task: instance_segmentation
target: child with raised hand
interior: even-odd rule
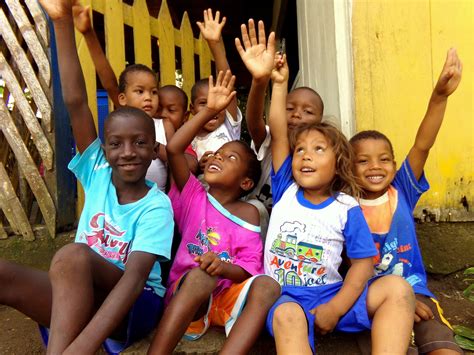
[[[256,31],[254,20],[250,19],[248,23],[248,29],[245,24],[241,24],[242,41],[238,38],[234,39],[237,49],[245,65],[253,77],[247,103],[246,114],[247,127],[252,140],[251,145],[262,165],[262,175],[253,192],[247,198],[256,199],[262,202],[269,211],[272,207],[271,179],[270,175],[272,163],[272,158],[270,145],[272,139],[269,128],[265,123],[264,116],[264,109],[265,93],[274,67],[275,49],[275,34],[271,32],[266,41],[264,25],[262,21],[258,21],[258,27]],[[317,92],[308,87],[300,87],[291,91],[286,97],[286,117],[289,132],[305,123],[319,123],[322,119],[324,106],[321,98]]]
[[[192,148],[196,153],[198,161],[205,160],[199,164],[203,167],[209,155],[216,151],[224,143],[240,139],[242,115],[237,105],[237,100],[234,96],[228,106],[223,108],[222,112],[217,112],[215,117],[205,124],[196,135],[192,142]],[[204,22],[196,22],[199,28],[203,37],[207,42],[215,61],[217,72],[230,70],[226,55],[224,44],[222,37],[222,30],[226,22],[225,16],[220,21],[220,13],[218,10],[214,17],[212,9],[204,10]],[[207,79],[203,79],[196,82],[192,88],[190,110],[194,116],[201,110],[205,108],[209,89]]]
[[[120,75],[118,81],[102,49],[96,34],[93,28],[89,14],[90,10],[89,6],[82,6],[78,0],[73,0],[73,8],[74,22],[75,26],[83,35],[94,63],[99,78],[108,95],[116,107],[127,106],[135,107],[143,110],[154,120],[156,139],[159,144],[158,153],[158,158],[153,160],[148,170],[146,178],[157,183],[159,189],[165,191],[167,181],[166,152],[165,146],[175,131],[173,127],[175,123],[163,119],[157,115],[159,106],[158,82],[156,73],[150,68],[142,64],[137,64],[129,65]]]
[[[412,292],[408,284],[401,278],[393,276],[374,280],[369,291],[366,286],[373,273],[372,258],[377,252],[361,210],[353,196],[357,196],[359,188],[352,173],[352,150],[347,140],[337,128],[325,123],[308,123],[293,129],[288,138],[288,125],[285,113],[288,77],[288,69],[284,56],[278,56],[272,76],[273,86],[269,121],[272,138],[271,145],[273,160],[272,184],[274,203],[264,250],[264,261],[265,273],[276,279],[282,286],[282,295],[269,312],[266,329],[275,337],[277,352],[283,354],[310,354],[314,349],[314,331],[323,334],[333,331],[358,332],[372,327],[373,353],[378,354],[385,352],[402,355],[407,351],[413,319],[414,301]],[[344,246],[352,264],[343,280],[338,270],[341,263],[341,254]]]
[[[60,249],[52,260],[49,273],[33,270],[4,261],[0,261],[0,302],[18,309],[42,325],[50,328],[48,354],[94,354],[107,337],[114,333],[123,337],[116,351],[127,346],[132,340],[146,335],[154,326],[161,312],[165,290],[161,283],[159,260],[169,259],[173,226],[172,212],[169,199],[152,184],[144,180],[149,163],[158,155],[152,122],[143,111],[133,108],[122,108],[112,113],[106,121],[104,146],[97,137],[93,118],[87,103],[87,95],[75,44],[71,0],[41,0],[41,4],[53,21],[56,36],[60,74],[64,100],[69,113],[74,136],[79,154],[70,162],[69,167],[81,182],[86,192],[86,199],[77,230],[75,242]],[[144,318],[138,319],[128,312],[132,309],[143,308],[147,310]]]
[[[224,326],[228,336],[221,353],[248,353],[263,327],[268,309],[278,297],[280,289],[277,283],[267,276],[256,277],[263,272],[262,253],[258,213],[254,206],[240,200],[242,196],[249,192],[259,177],[260,167],[254,153],[243,141],[228,142],[221,146],[208,161],[204,171],[204,178],[209,186],[208,193],[190,171],[185,162],[184,152],[196,133],[219,112],[226,107],[236,94],[233,90],[234,78],[228,70],[225,75],[220,71],[214,87],[211,75],[209,82],[209,91],[206,107],[179,129],[167,146],[170,167],[175,182],[169,194],[174,208],[176,222],[182,235],[181,243],[171,270],[167,297],[170,301],[161,320],[149,351],[150,354],[170,354],[184,334],[189,339],[196,339],[203,335],[210,325]]]
[[[414,144],[400,168],[397,172],[393,149],[389,139],[383,134],[377,131],[363,131],[355,135],[350,141],[355,151],[356,157],[354,167],[358,181],[363,189],[362,197],[359,201],[379,252],[375,269],[376,273],[382,275],[396,274],[405,278],[412,286],[416,296],[415,322],[414,327],[415,343],[420,353],[429,353],[442,350],[444,354],[463,353],[453,339],[453,332],[439,310],[439,306],[432,292],[428,289],[426,275],[420,250],[417,242],[415,226],[412,213],[422,193],[428,190],[429,186],[423,171],[429,152],[435,141],[443,120],[448,98],[457,88],[461,80],[462,66],[455,49],[450,49],[439,78],[431,96],[426,114],[420,125]]]

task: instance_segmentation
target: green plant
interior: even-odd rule
[[[474,351],[474,330],[468,327],[457,325],[453,327],[455,334],[455,339],[459,346],[465,350]],[[468,277],[462,281],[466,282],[470,282],[470,284],[463,292],[464,297],[469,300],[474,302],[474,278],[472,278],[474,275],[474,267],[470,267],[464,271],[464,275]]]

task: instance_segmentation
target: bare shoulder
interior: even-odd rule
[[[229,209],[232,214],[244,221],[253,225],[258,226],[260,225],[260,216],[257,208],[253,205],[249,203],[238,200],[231,205]]]

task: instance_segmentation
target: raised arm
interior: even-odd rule
[[[457,54],[456,49],[452,48],[448,51],[446,60],[436,85],[431,96],[426,113],[421,123],[416,136],[415,142],[408,155],[408,160],[417,180],[421,177],[429,152],[435,141],[443,120],[447,104],[448,97],[456,90],[460,82],[462,74],[462,64]]]
[[[212,75],[209,79],[209,90],[207,102],[207,106],[203,109],[190,120],[187,121],[173,136],[166,148],[167,150],[168,162],[177,188],[181,191],[188,180],[190,174],[190,170],[187,164],[185,153],[186,149],[203,126],[218,113],[228,106],[230,102],[235,96],[236,92],[232,91],[235,79],[228,70],[224,76],[224,72],[219,72],[214,86]]]
[[[230,69],[226,54],[224,43],[222,37],[222,29],[226,22],[226,17],[223,17],[221,22],[220,19],[220,12],[217,10],[214,18],[211,8],[207,10],[204,10],[203,15],[204,22],[196,22],[201,32],[203,37],[207,42],[215,61],[216,69],[216,75],[220,72],[225,72]],[[235,120],[237,116],[237,98],[235,97],[230,103],[227,109]]]
[[[113,70],[100,44],[95,31],[94,31],[90,17],[90,6],[83,7],[78,0],[74,0],[73,12],[74,20],[74,24],[78,31],[82,33],[84,37],[100,81],[105,90],[107,91],[108,95],[113,102],[115,107],[120,107],[118,99],[119,92],[117,79]]]
[[[258,40],[253,19],[248,20],[248,31],[245,24],[241,24],[242,44],[238,38],[235,39],[236,47],[246,67],[252,75],[252,82],[247,102],[246,113],[246,120],[248,130],[257,150],[258,151],[266,136],[265,124],[263,115],[264,111],[265,94],[271,75],[274,64],[275,52],[275,35],[272,31],[268,38],[268,44],[266,40],[263,20],[258,22]]]
[[[275,66],[272,72],[272,82],[273,80],[271,103],[270,107],[269,120],[271,139],[272,162],[274,171],[277,172],[290,153],[290,145],[288,137],[288,130],[286,116],[286,102],[288,87],[288,78],[289,72],[285,54],[281,55],[277,54],[275,58]]]
[[[86,88],[76,48],[72,10],[72,0],[40,0],[40,3],[47,13],[53,22],[54,26],[57,47],[59,67],[63,98],[70,116],[71,124],[78,151],[81,153],[96,139],[97,135],[92,114],[88,106]]]

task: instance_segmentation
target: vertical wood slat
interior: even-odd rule
[[[123,12],[123,7],[122,0],[107,0],[105,3],[104,24],[105,30],[105,40],[107,57],[116,76],[118,77],[125,67],[125,52],[124,35]]]
[[[185,12],[182,19],[181,24],[180,30],[181,36],[181,54],[183,82],[183,89],[188,97],[189,99],[191,96],[191,89],[195,81],[194,54],[194,39],[191,24],[187,12]]]
[[[26,4],[30,13],[34,20],[37,31],[45,46],[49,45],[49,37],[48,26],[46,18],[41,9],[37,0],[25,0],[25,4]]]
[[[31,65],[16,38],[2,9],[0,9],[0,32],[11,53],[13,58],[17,64],[24,79],[42,116],[42,121],[48,133],[52,131],[51,112],[51,106],[46,95],[41,86],[37,78]]]
[[[175,76],[175,55],[174,32],[174,28],[166,1],[163,1],[159,12],[158,19],[159,26],[158,37],[160,64],[161,85],[175,85],[176,81]]]
[[[44,133],[38,121],[19,84],[12,70],[6,61],[4,55],[0,52],[0,73],[5,81],[7,86],[15,101],[15,104],[19,110],[35,144],[42,159],[45,167],[50,171],[53,167],[53,150]]]
[[[50,86],[51,76],[49,61],[45,52],[39,41],[37,36],[23,8],[18,0],[6,0],[7,5],[21,32],[24,39],[28,46],[29,51],[32,53],[32,56],[38,66],[39,72],[47,86]]]
[[[56,220],[56,209],[52,199],[48,191],[44,181],[41,177],[35,163],[32,158],[9,112],[3,99],[0,99],[0,127],[16,157],[18,164],[22,170],[36,199],[41,211],[49,232],[52,238],[55,238]]]
[[[8,174],[3,164],[0,161],[0,179],[1,183],[0,194],[0,206],[1,206],[5,216],[9,222],[15,233],[23,235],[24,239],[30,241],[35,239],[33,231],[23,208],[10,182]]]
[[[211,53],[208,45],[206,40],[203,38],[202,34],[200,34],[199,39],[199,55],[200,79],[207,78],[211,75]]]
[[[150,18],[146,0],[135,0],[132,7],[133,15],[133,32],[134,44],[135,62],[146,65],[151,68],[152,66],[152,62],[151,39],[150,41],[151,36],[150,23],[149,18]]]

